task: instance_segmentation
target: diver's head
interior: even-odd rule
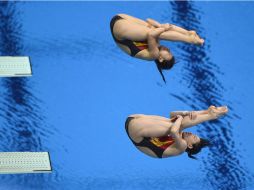
[[[164,46],[159,46],[159,56],[158,58],[159,62],[168,61],[172,61],[173,58],[174,60],[174,58],[171,52],[170,53],[170,49]]]
[[[185,151],[187,152],[188,156],[189,157],[193,159],[195,159],[197,158],[191,155],[196,154],[200,152],[202,148],[203,148],[210,145],[209,141],[205,139],[198,137],[198,136],[188,132],[183,132],[183,138],[186,142],[187,143],[187,147]]]
[[[174,57],[168,48],[164,46],[160,46],[159,49],[159,55],[158,59],[155,60],[155,62],[160,73],[162,77],[164,82],[166,83],[165,77],[164,76],[162,72],[162,70],[168,70],[172,68],[175,63],[175,59]]]

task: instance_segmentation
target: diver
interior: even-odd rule
[[[194,126],[203,122],[217,119],[224,115],[228,112],[228,108],[225,106],[220,107],[210,106],[207,110],[184,112],[170,112],[171,118],[167,118],[159,116],[151,115],[135,114],[131,115],[126,119],[125,126],[126,131],[129,137],[132,142],[140,151],[149,156],[157,158],[165,158],[179,155],[186,152],[190,158],[197,159],[192,155],[194,155],[200,152],[202,148],[210,145],[210,142],[206,139],[200,137],[189,132],[182,132],[186,129]]]
[[[166,83],[162,70],[168,70],[172,68],[175,63],[175,59],[170,49],[164,46],[160,45],[159,40],[176,41],[180,42],[184,42],[192,44],[201,45],[204,43],[204,39],[200,38],[195,31],[189,31],[175,25],[166,23],[162,24],[154,20],[149,18],[145,21],[125,14],[118,14],[111,19],[110,26],[112,35],[115,41],[120,48],[125,52],[131,56],[141,59],[155,62],[164,82]]]

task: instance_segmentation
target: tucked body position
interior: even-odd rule
[[[211,106],[206,110],[197,111],[171,112],[170,118],[153,115],[135,114],[131,115],[127,118],[125,123],[125,127],[127,134],[132,142],[140,151],[149,156],[157,158],[164,158],[168,157],[177,156],[185,152],[187,153],[190,158],[196,159],[193,155],[198,153],[203,148],[210,145],[210,142],[207,140],[189,132],[182,131],[206,121],[214,120],[224,115],[228,112],[228,108],[225,106],[219,107]]]
[[[196,32],[192,30],[190,31],[175,25],[167,23],[162,24],[150,18],[145,21],[131,16],[126,14],[118,14],[111,19],[110,25],[111,31],[113,38],[117,44],[123,51],[131,56],[141,59],[151,61],[155,61],[158,69],[165,83],[165,79],[162,73],[162,70],[168,70],[172,68],[175,63],[175,59],[170,49],[164,46],[160,45],[160,40],[184,42],[192,44],[202,45],[204,42],[204,40],[198,36]]]

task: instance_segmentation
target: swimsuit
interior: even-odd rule
[[[127,39],[121,40],[116,39],[115,35],[114,37],[113,28],[115,23],[119,20],[124,19],[124,18],[120,17],[122,16],[117,15],[115,16],[111,19],[110,25],[111,33],[115,41],[116,42],[123,45],[127,46],[130,50],[131,52],[131,56],[133,56],[133,58],[136,54],[145,49],[148,49],[148,45],[146,41],[132,41]]]
[[[157,137],[156,138],[152,137],[143,137],[143,139],[141,142],[137,143],[131,139],[130,134],[129,136],[128,128],[129,124],[132,119],[135,119],[135,117],[128,117],[126,120],[125,124],[125,128],[128,135],[130,139],[135,146],[146,147],[153,151],[157,156],[158,158],[162,158],[162,156],[164,152],[167,148],[173,144],[174,144],[174,140],[171,136],[167,136]]]

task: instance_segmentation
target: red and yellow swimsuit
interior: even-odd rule
[[[125,124],[125,128],[128,135],[130,139],[135,146],[143,147],[147,147],[148,148],[154,152],[158,158],[162,158],[164,151],[169,147],[175,142],[172,136],[167,135],[169,136],[155,137],[144,137],[142,141],[138,143],[137,143],[134,141],[132,139],[129,134],[128,129],[129,122],[133,119],[135,118],[133,117],[128,117],[126,120]]]
[[[148,43],[146,42],[140,42],[132,41],[132,42],[136,47],[137,48],[141,51],[145,49],[148,49]]]
[[[165,137],[154,138],[150,138],[150,142],[161,149],[165,150],[166,149],[171,145],[174,143],[174,139],[170,136],[163,136]]]

